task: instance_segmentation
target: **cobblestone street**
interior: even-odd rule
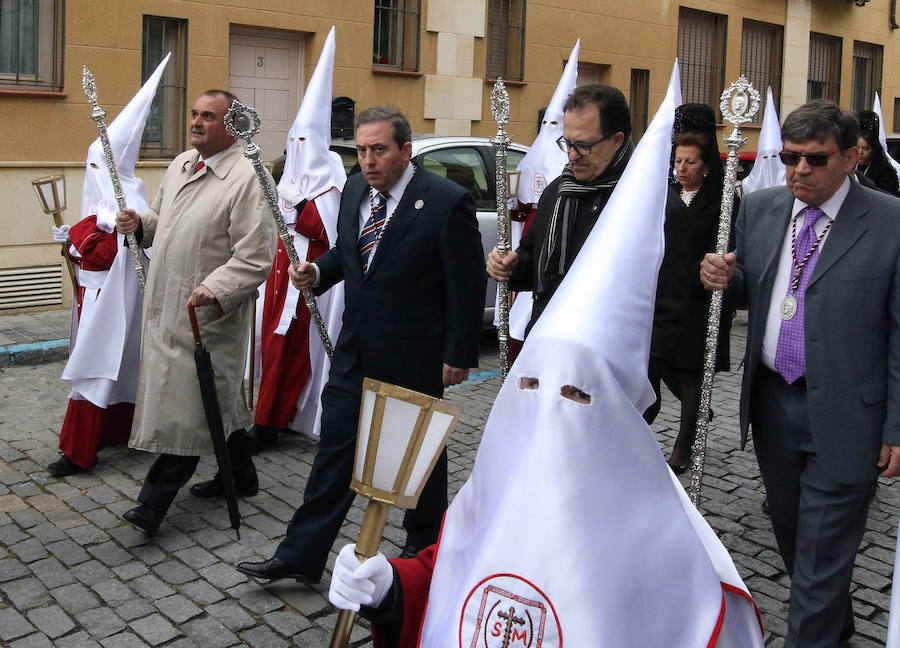
[[[164,646],[170,648],[245,646],[260,648],[285,646],[326,647],[337,615],[326,599],[329,571],[320,586],[309,587],[290,581],[264,586],[233,569],[239,561],[270,558],[301,498],[316,446],[303,436],[283,436],[279,446],[256,457],[261,489],[259,495],[239,502],[244,522],[239,543],[230,529],[224,503],[191,497],[184,488],[156,536],[151,539],[121,519],[121,514],[133,506],[153,456],[118,447],[102,451],[99,464],[91,473],[62,478],[51,477],[44,468],[58,456],[58,434],[66,407],[67,386],[59,378],[64,362],[0,368],[0,645],[12,648]],[[737,409],[741,376],[736,372],[717,375],[701,510],[731,552],[762,613],[769,646],[783,645],[789,583],[777,551],[768,518],[760,511],[764,496],[753,451],[739,451]],[[848,645],[856,648],[884,646],[900,495],[892,480],[883,480],[870,509],[868,528],[856,565],[853,594],[857,633]],[[467,383],[447,391],[447,398],[461,405],[462,415],[449,445],[451,491],[455,493],[471,470],[482,429],[498,388],[495,343],[485,336],[481,366]],[[664,453],[669,454],[678,422],[678,402],[666,392],[662,411],[654,426]],[[403,545],[402,511],[393,510],[381,549],[390,557]],[[331,555],[356,536],[364,502],[358,497]],[[742,357],[746,320],[742,313],[733,327],[733,359]],[[193,482],[211,478],[215,471],[213,457],[203,457]],[[352,645],[371,645],[365,624],[357,624]]]

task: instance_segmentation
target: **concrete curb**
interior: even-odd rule
[[[49,363],[67,359],[69,352],[69,338],[4,346],[0,346],[0,368],[12,366],[35,365]]]

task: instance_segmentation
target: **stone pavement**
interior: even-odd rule
[[[65,360],[68,355],[69,338],[71,321],[71,311],[62,309],[60,310],[0,316],[0,367],[16,365],[30,365]]]
[[[65,411],[67,390],[59,378],[64,363],[57,361],[40,365],[0,365],[0,645],[15,648],[97,646],[112,648],[162,646],[169,648],[244,646],[327,647],[336,615],[327,600],[328,573],[321,586],[311,588],[287,581],[264,587],[233,569],[238,561],[270,557],[301,497],[316,445],[301,436],[285,436],[280,446],[257,457],[261,493],[240,501],[244,522],[240,543],[235,540],[222,502],[195,499],[182,492],[153,540],[121,520],[121,513],[132,507],[153,456],[120,448],[105,449],[93,473],[65,478],[53,478],[43,468],[57,456],[58,431]],[[768,519],[759,510],[764,497],[753,452],[737,450],[737,403],[740,379],[736,372],[717,376],[713,405],[716,415],[711,427],[702,510],[731,553],[762,612],[769,646],[782,646],[789,582],[777,552]],[[871,508],[867,533],[853,575],[857,634],[848,645],[856,648],[884,646],[900,496],[891,480],[883,480]],[[463,413],[449,444],[451,489],[454,494],[470,473],[483,425],[499,385],[494,344],[485,339],[481,370],[467,383],[448,391],[447,398],[461,405]],[[664,451],[669,452],[678,420],[677,401],[668,393],[655,428]],[[400,511],[392,511],[382,550],[396,556],[404,539]],[[355,538],[364,509],[358,497],[334,549]],[[746,320],[739,316],[733,330],[734,359],[742,356]],[[352,645],[371,646],[366,625],[357,624]],[[212,458],[203,458],[195,479],[209,479],[215,470]],[[0,335],[7,335],[6,319],[0,317]],[[0,338],[3,345],[24,343]]]

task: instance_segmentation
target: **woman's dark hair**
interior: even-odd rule
[[[675,135],[673,142],[673,158],[676,149],[680,146],[693,146],[697,148],[701,151],[701,157],[704,163],[710,171],[715,166],[721,162],[717,155],[717,151],[713,151],[708,136],[698,133],[686,132]]]

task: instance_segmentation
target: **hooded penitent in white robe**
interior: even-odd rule
[[[763,188],[786,185],[786,173],[785,166],[778,155],[783,147],[780,126],[771,86],[767,91],[767,96],[762,125],[760,133],[756,159],[750,174],[742,181],[741,186],[744,195]]]
[[[72,398],[87,400],[98,407],[105,408],[110,404],[135,401],[140,353],[142,294],[135,271],[133,258],[122,234],[117,234],[118,252],[107,273],[80,273],[79,282],[85,289],[81,301],[80,318],[68,361],[61,377],[72,385]],[[154,95],[170,56],[166,55],[138,92],[106,129],[127,205],[139,211],[147,208],[143,182],[134,175],[141,139]],[[80,219],[96,215],[96,226],[102,233],[115,232],[115,217],[118,207],[103,148],[99,138],[88,148]],[[141,253],[145,273],[149,268],[149,259]]]
[[[875,95],[873,107],[873,111],[878,115],[879,121],[879,141],[891,165],[894,169],[898,176],[898,180],[900,180],[900,165],[889,153],[886,137],[879,93],[876,92]]]
[[[663,231],[675,93],[672,87],[568,274],[532,331],[501,389],[487,423],[472,473],[446,513],[418,646],[432,648],[501,646],[505,636],[514,645],[619,648],[623,646],[762,647],[763,638],[754,604],[723,546],[690,503],[666,464],[654,435],[640,414],[655,398],[646,374],[657,277],[664,250]],[[589,405],[567,398],[575,387],[590,398]]]
[[[261,327],[261,348],[262,370],[259,398],[254,416],[256,424],[281,429],[287,428],[318,437],[321,408],[320,396],[329,372],[330,362],[301,294],[289,281],[287,271],[289,261],[280,238],[275,263],[267,280]],[[335,30],[332,26],[294,122],[288,134],[284,170],[278,185],[279,204],[284,220],[292,234],[294,247],[300,260],[312,261],[336,243],[336,228],[341,192],[346,176],[340,157],[330,150],[332,83],[335,47]],[[340,330],[343,307],[343,282],[317,297],[317,304],[331,339],[335,341]],[[304,201],[311,202],[300,216],[294,207]]]

